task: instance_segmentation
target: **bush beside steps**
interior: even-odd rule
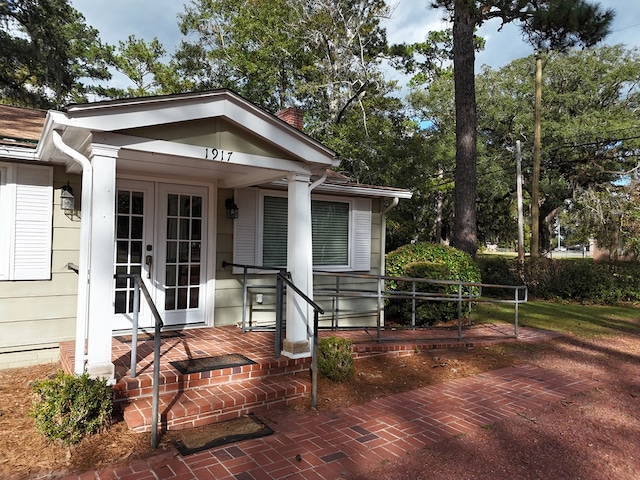
[[[333,337],[324,338],[319,341],[318,348],[318,373],[334,381],[340,382],[352,379],[355,373],[354,359],[352,355],[352,343],[346,339]]]
[[[37,382],[33,385],[35,397],[30,413],[31,417],[35,419],[36,429],[51,441],[60,441],[67,445],[78,443],[84,436],[99,432],[110,423],[113,409],[113,392],[106,379],[93,379],[86,373],[79,375],[72,375],[59,371],[55,377]]]

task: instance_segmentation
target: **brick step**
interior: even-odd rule
[[[308,372],[310,365],[310,358],[294,359],[282,357],[278,359],[267,359],[259,360],[256,364],[246,365],[189,374],[183,374],[171,367],[166,366],[160,370],[159,391],[160,395],[181,392],[226,384],[231,384],[259,378]],[[115,395],[116,401],[137,399],[152,396],[152,374],[151,365],[134,378],[128,377],[120,378],[115,387]]]
[[[266,376],[229,383],[197,388],[160,395],[159,404],[160,426],[166,430],[178,430],[206,425],[236,418],[249,413],[256,413],[285,406],[310,393],[311,389],[310,377],[307,371],[303,372]],[[130,429],[137,432],[151,431],[152,419],[152,396],[133,399],[124,399],[119,402],[122,406],[125,420]]]

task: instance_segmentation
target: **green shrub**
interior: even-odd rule
[[[387,254],[386,259],[386,271],[388,276],[422,278],[436,280],[448,280],[468,282],[480,282],[481,278],[479,269],[470,255],[455,248],[439,244],[422,242],[403,246]],[[458,306],[456,302],[439,301],[422,301],[416,306],[416,323],[426,325],[457,318],[458,312]],[[386,311],[389,318],[399,317],[403,322],[407,322],[411,316],[411,300],[405,299],[392,299],[387,302]],[[426,283],[419,283],[415,285],[418,291],[439,294],[457,294],[459,288],[455,285],[449,286]],[[387,289],[402,291],[410,291],[413,287],[411,282],[403,282],[389,281]]]
[[[479,258],[478,263],[481,269],[483,280],[487,283],[518,285],[525,284],[528,288],[530,297],[544,299],[556,299],[599,304],[615,304],[621,302],[640,302],[640,264],[636,262],[595,262],[590,259],[554,259],[542,258],[534,259],[526,258],[521,275],[519,274],[517,260],[490,256]]]
[[[405,268],[405,272],[406,276],[410,277],[434,279],[444,279],[450,276],[449,273],[449,266],[442,262],[416,261],[418,262],[409,263]]]
[[[516,261],[512,257],[508,257],[493,255],[486,255],[488,256],[478,255],[476,262],[480,269],[483,283],[489,284],[508,285],[521,285],[522,283],[520,279]]]
[[[346,339],[334,337],[320,339],[318,346],[318,373],[334,381],[339,382],[352,379],[355,373],[354,359],[352,355],[352,343]]]
[[[68,445],[77,443],[86,435],[98,432],[106,426],[110,421],[113,408],[113,394],[105,379],[91,379],[87,373],[78,376],[67,374],[60,370],[54,378],[37,382],[33,385],[33,390],[36,396],[29,415],[35,419],[36,427],[39,432],[51,440],[59,440]]]

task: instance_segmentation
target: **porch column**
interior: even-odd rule
[[[93,168],[93,202],[90,223],[91,227],[89,268],[89,314],[88,325],[87,372],[94,377],[114,378],[114,366],[111,359],[112,344],[113,288],[113,273],[115,226],[116,162],[119,148],[106,145],[93,144],[91,148],[91,161]]]
[[[291,174],[288,178],[288,225],[287,248],[287,269],[291,274],[293,283],[308,296],[312,298],[312,244],[311,211],[311,200],[309,186],[310,175]],[[284,341],[282,354],[291,358],[298,358],[310,356],[310,349],[307,334],[307,324],[312,331],[312,325],[308,323],[313,321],[310,315],[307,302],[289,289],[287,296],[286,323],[286,337]]]

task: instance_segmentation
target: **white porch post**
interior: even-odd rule
[[[93,166],[93,209],[91,218],[89,302],[87,365],[86,369],[90,376],[114,379],[114,366],[111,359],[112,343],[112,334],[111,319],[113,310],[112,299],[113,273],[113,260],[115,229],[116,159],[119,148],[93,144],[91,151],[91,162]]]
[[[292,277],[292,282],[303,292],[312,299],[312,285],[310,285],[312,269],[312,238],[311,215],[311,201],[309,185],[310,175],[291,174],[288,179],[288,225],[287,248],[287,267]],[[307,334],[307,324],[312,330],[312,319],[309,315],[308,303],[292,291],[287,294],[286,325],[286,337],[284,341],[282,354],[291,358],[298,358],[310,356],[310,349]]]

